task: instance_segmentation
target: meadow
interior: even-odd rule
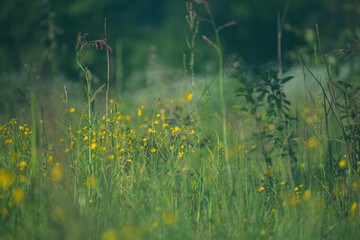
[[[187,5],[187,17],[189,28],[187,39],[189,50],[184,58],[184,69],[174,75],[176,80],[169,79],[157,69],[149,69],[147,87],[132,90],[122,95],[118,94],[109,75],[110,67],[109,56],[115,54],[107,38],[94,40],[80,31],[74,51],[74,61],[82,79],[80,84],[64,84],[55,80],[44,87],[33,84],[28,96],[29,110],[14,119],[0,119],[0,239],[213,239],[360,239],[359,225],[360,181],[360,132],[359,125],[360,91],[356,58],[352,58],[344,64],[346,58],[358,53],[358,44],[327,55],[323,50],[318,25],[316,29],[318,46],[312,60],[300,58],[295,68],[286,68],[282,66],[280,53],[277,63],[263,66],[243,66],[241,61],[236,59],[230,64],[225,65],[221,42],[221,30],[231,31],[232,22],[221,26],[217,26],[207,2],[198,0],[205,9],[214,36],[198,36],[198,22],[192,6]],[[194,70],[196,51],[195,39],[207,42],[210,51],[214,51],[216,56],[213,75],[200,76]],[[108,78],[98,83],[87,65],[89,51],[96,52],[95,59],[106,58]]]

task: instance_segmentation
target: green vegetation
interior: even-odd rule
[[[147,66],[147,87],[119,94],[122,80],[116,79],[116,87],[108,83],[112,64],[109,55],[121,54],[119,42],[114,52],[105,30],[105,39],[93,40],[86,34],[79,33],[73,59],[82,83],[67,83],[57,80],[47,86],[62,88],[45,90],[37,84],[40,72],[33,73],[30,66],[26,74],[32,81],[28,92],[22,92],[28,113],[18,113],[19,117],[7,120],[0,117],[0,239],[247,239],[359,239],[360,218],[360,89],[357,69],[359,46],[358,40],[343,49],[325,53],[322,46],[321,31],[316,24],[314,54],[305,58],[299,56],[299,67],[282,69],[281,44],[279,50],[278,69],[272,64],[261,66],[247,66],[238,58],[226,67],[221,38],[223,32],[231,31],[235,22],[216,26],[208,1],[199,0],[186,5],[189,30],[186,36],[189,54],[184,54],[184,74],[173,73],[178,80],[172,82],[161,72],[155,55]],[[199,19],[209,17],[207,24],[213,31],[201,36],[210,51],[215,49],[216,70],[213,75],[203,77],[195,71],[195,64],[203,64],[195,60]],[[98,61],[105,62],[103,72],[109,77],[102,80],[92,74],[91,66]],[[197,7],[208,15],[197,18]],[[48,102],[41,102],[45,93],[49,95]],[[116,56],[116,64],[122,63],[121,56]],[[123,73],[118,71],[117,76],[123,79]]]

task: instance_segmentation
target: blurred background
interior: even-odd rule
[[[29,86],[36,84],[39,95],[54,96],[54,103],[59,102],[59,107],[63,104],[53,88],[61,92],[65,83],[73,87],[72,91],[84,95],[83,83],[84,78],[75,62],[76,54],[75,47],[79,33],[89,33],[87,40],[104,39],[104,20],[106,16],[108,43],[114,51],[111,55],[111,81],[115,91],[113,95],[118,96],[152,84],[150,78],[162,78],[163,83],[174,81],[183,75],[183,53],[190,53],[184,38],[189,27],[186,22],[186,1],[172,0],[64,0],[60,1],[50,0],[2,0],[0,12],[0,114],[3,118],[18,117],[21,111],[27,111]],[[310,61],[314,53],[314,47],[316,42],[315,23],[318,23],[324,47],[327,52],[345,47],[360,36],[360,2],[356,0],[303,0],[301,1],[289,1],[285,20],[282,46],[285,66],[297,65],[299,54]],[[287,0],[228,0],[224,1],[208,0],[217,25],[222,25],[235,20],[235,25],[220,31],[224,50],[225,64],[230,65],[237,61],[245,66],[258,65],[277,61],[277,15],[283,13]],[[200,21],[199,32],[196,39],[195,54],[195,74],[206,75],[216,71],[216,52],[201,38],[202,34],[214,39],[210,24],[205,21]],[[85,61],[94,76],[94,88],[105,82],[106,76],[106,52],[93,48],[86,52]],[[195,10],[201,19],[207,17],[202,5],[193,2]],[[154,69],[160,74],[153,76]]]

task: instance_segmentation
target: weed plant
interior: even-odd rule
[[[360,168],[359,149],[359,81],[338,80],[328,71],[328,83],[323,83],[313,75],[305,62],[301,62],[322,89],[317,97],[310,96],[313,100],[312,104],[293,104],[284,92],[284,85],[292,81],[291,70],[281,72],[265,67],[256,67],[251,71],[237,70],[233,78],[238,80],[238,91],[224,93],[223,61],[219,31],[233,22],[217,28],[207,1],[195,1],[205,6],[214,30],[216,42],[203,38],[217,50],[219,59],[218,86],[219,95],[213,93],[213,88],[196,83],[194,72],[194,43],[199,22],[191,19],[193,26],[189,42],[191,83],[191,92],[186,86],[181,98],[160,96],[131,108],[106,91],[105,104],[107,109],[95,107],[94,101],[100,98],[104,84],[94,92],[91,73],[82,59],[87,47],[102,48],[107,51],[107,60],[112,51],[106,39],[88,42],[85,35],[79,34],[76,59],[85,81],[86,100],[83,105],[75,105],[69,97],[74,95],[64,86],[65,99],[62,118],[56,126],[49,126],[46,119],[38,117],[38,105],[34,93],[31,98],[31,120],[29,124],[22,119],[13,119],[0,125],[0,239],[277,239],[359,239]],[[49,136],[47,128],[64,128],[64,135]],[[238,102],[231,110],[226,104],[224,94]],[[187,5],[189,15],[196,16],[192,5]],[[321,53],[324,63],[328,68],[325,54]],[[109,87],[109,77],[106,82]]]

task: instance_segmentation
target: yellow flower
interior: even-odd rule
[[[16,200],[14,201],[18,203],[22,201],[25,195],[24,191],[21,188],[17,187],[13,192],[13,199]]]
[[[132,120],[131,119],[131,116],[130,115],[126,115],[125,119],[128,121]]]
[[[191,93],[187,93],[186,95],[185,93],[185,98],[189,101],[191,101],[193,96],[193,94]]]
[[[111,160],[113,160],[114,159],[114,155],[112,154],[110,154],[108,158]]]
[[[102,235],[102,238],[100,239],[105,240],[116,240],[118,239],[116,234],[114,230],[110,229],[106,230]]]
[[[142,114],[142,112],[141,108],[138,108],[138,116],[141,116]]]
[[[97,179],[92,175],[88,177],[87,178],[85,184],[88,188],[95,188],[97,184]]]
[[[162,127],[165,128],[169,126],[169,124],[163,124]]]
[[[157,228],[159,225],[158,221],[156,221],[152,224],[152,228]]]
[[[281,184],[279,185],[284,185],[286,183],[283,181],[279,183]]]
[[[60,167],[58,166],[56,166],[52,169],[51,176],[52,181],[57,182],[61,180],[63,176],[63,173]]]
[[[97,148],[97,144],[96,143],[92,143],[91,146],[92,151],[93,150]]]
[[[346,161],[345,160],[341,160],[338,165],[339,165],[340,169],[341,168],[345,167],[346,163]]]
[[[11,158],[12,163],[13,162],[17,161],[18,158],[18,154],[15,152],[14,152]]]
[[[268,127],[269,130],[272,131],[275,129],[275,125],[273,124],[269,124]]]
[[[55,221],[59,223],[64,221],[65,220],[65,216],[63,210],[58,206],[54,206],[52,210],[51,211],[51,218]]]
[[[183,157],[184,152],[179,152],[178,155],[179,158]]]
[[[54,157],[52,156],[54,155],[50,155],[48,158],[48,162],[53,162]]]
[[[175,127],[171,129],[173,134],[174,133],[175,133],[180,131],[181,129],[180,128],[176,126],[177,127]]]
[[[26,162],[25,161],[21,161],[19,164],[19,168],[21,172],[22,171],[24,170],[26,166]]]
[[[172,224],[176,222],[177,221],[177,217],[175,213],[176,212],[165,212],[163,215],[163,222],[166,224]]]
[[[309,148],[311,149],[314,148],[318,145],[318,142],[316,138],[314,137],[310,137],[307,142],[308,149]]]
[[[70,108],[69,112],[72,114],[75,113],[75,108]]]
[[[305,166],[304,162],[303,165],[302,163],[300,167],[302,168],[306,167]]]
[[[309,108],[305,108],[304,111],[305,114],[309,114],[311,111],[311,109]]]
[[[14,180],[14,176],[11,174],[3,170],[0,170],[0,186],[4,188],[8,188],[9,186],[13,184]]]
[[[311,190],[309,189],[310,190],[306,190],[303,195],[304,196],[302,196],[304,201],[306,201],[310,200],[311,196]]]
[[[6,208],[2,208],[1,211],[1,212],[3,216],[7,216],[9,214]]]
[[[153,148],[150,150],[152,154],[153,153],[156,151],[155,148]]]
[[[357,209],[357,204],[358,203],[354,202],[351,207],[351,211],[353,211]]]
[[[258,190],[258,192],[262,192],[265,188],[264,187],[260,187]]]
[[[193,134],[195,133],[193,129],[189,134],[191,135],[195,135]]]

